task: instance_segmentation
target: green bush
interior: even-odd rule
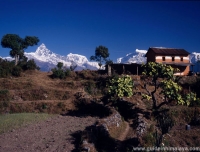
[[[68,76],[72,75],[71,74],[71,70],[70,69],[66,69],[65,71],[65,75]]]
[[[1,59],[0,62],[0,77],[7,77],[13,74],[11,73],[13,69],[14,66],[14,62],[10,61],[12,62],[5,60]]]
[[[10,100],[10,95],[8,90],[0,90],[0,101],[3,101]]]
[[[50,70],[53,72],[52,77],[53,78],[57,78],[64,79],[67,77],[65,76],[70,76],[71,71],[69,69],[63,68],[63,63],[62,62],[58,62],[57,67],[58,68],[54,68]]]
[[[62,79],[66,78],[66,76],[64,70],[55,68],[53,69],[52,70],[53,74],[52,75],[53,78],[58,78]]]
[[[109,94],[114,97],[131,97],[133,95],[133,91],[132,91],[134,84],[133,86],[133,81],[131,77],[127,75],[126,76],[118,77],[120,78],[116,77],[112,78],[109,82],[108,89],[108,94]]]
[[[14,65],[16,64],[12,61],[10,61],[4,60],[0,58],[0,77],[7,77],[13,75],[11,76],[15,76],[19,77],[20,76],[22,71],[29,70],[39,69],[33,59],[28,61],[27,57],[22,57],[19,62],[17,66]]]
[[[39,69],[37,70],[41,69],[38,67],[33,59],[32,59],[28,61],[26,67],[27,70],[32,70]]]
[[[95,85],[94,81],[88,81],[83,85],[85,85],[84,90],[91,95],[97,94],[96,93],[95,91],[97,91],[96,88],[96,83]]]
[[[8,90],[0,90],[0,112],[4,112],[4,109],[8,107],[9,107],[10,103],[10,95]]]
[[[14,67],[13,67],[12,71],[12,75],[15,76],[19,77],[21,75],[22,69],[20,66],[16,66]]]

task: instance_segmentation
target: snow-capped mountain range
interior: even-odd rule
[[[40,68],[41,71],[49,71],[56,66],[58,62],[62,62],[64,65],[64,66],[69,68],[69,67],[72,63],[72,62],[77,64],[77,68],[74,70],[81,70],[86,69],[95,70],[99,69],[99,66],[97,62],[90,62],[86,57],[82,55],[69,53],[67,56],[64,56],[54,53],[48,49],[47,48],[45,45],[46,44],[42,44],[35,50],[37,51],[28,53],[26,52],[24,53],[26,57],[30,60],[30,59],[34,59],[36,63]],[[130,53],[123,57],[117,59],[117,63],[127,63],[125,64],[137,63],[139,64],[146,63],[146,59],[145,55],[147,51],[148,50],[140,50],[136,49],[134,53]],[[195,64],[194,69],[194,71],[199,71],[200,66],[198,62],[196,62],[200,60],[200,53],[194,52],[190,54],[190,62],[194,64]],[[4,57],[4,59],[11,60],[13,60],[13,58],[9,57]]]
[[[54,53],[48,49],[47,48],[45,45],[46,44],[41,44],[36,50],[35,52],[26,53],[25,51],[24,55],[29,59],[34,59],[36,63],[40,68],[41,71],[49,71],[56,66],[58,62],[62,62],[64,66],[65,67],[69,68],[73,61],[74,62],[77,64],[77,68],[74,70],[79,70],[88,69],[95,70],[99,69],[99,66],[97,62],[89,62],[87,58],[86,57],[82,55],[69,53],[67,56],[64,56]]]

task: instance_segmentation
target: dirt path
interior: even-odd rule
[[[96,118],[92,117],[86,117],[84,118],[68,116],[57,116],[46,120],[46,121],[31,125],[28,125],[19,129],[6,133],[0,135],[0,152],[70,152],[75,148],[73,143],[74,139],[73,134],[78,131],[80,130],[84,130],[86,126],[89,126],[93,124],[96,120]]]

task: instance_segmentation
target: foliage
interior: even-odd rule
[[[10,62],[6,60],[1,59],[0,62],[0,77],[7,77],[13,74],[11,74],[11,73],[14,66],[13,62]]]
[[[9,48],[11,49],[10,54],[10,56],[15,58],[15,65],[17,65],[20,58],[22,58],[24,55],[24,49],[28,48],[28,46],[38,45],[36,44],[40,41],[39,40],[37,37],[33,36],[26,36],[24,39],[19,37],[18,35],[14,34],[8,34],[4,35],[1,41],[1,44],[3,48]]]
[[[147,99],[149,101],[152,97],[146,94],[142,94],[142,98],[145,99]]]
[[[106,62],[106,58],[110,57],[109,56],[108,48],[107,48],[104,46],[100,45],[99,47],[96,47],[95,54],[95,56],[91,56],[90,59],[91,60],[93,60],[99,62],[98,65],[99,63],[100,69],[101,67],[104,61],[105,62]]]
[[[0,101],[9,101],[10,99],[10,94],[8,90],[0,90]]]
[[[109,59],[107,59],[105,64],[107,65],[112,64],[113,64],[113,61]]]
[[[13,61],[10,61],[4,60],[0,58],[0,77],[5,77],[14,76],[18,76],[16,77],[20,76],[22,71],[29,70],[39,69],[33,59],[28,61],[27,57],[24,56],[19,62],[17,66],[16,67]]]
[[[127,75],[124,76],[123,74],[123,76],[118,78],[116,77],[109,80],[108,93],[113,97],[131,97],[133,94],[133,90],[132,92],[133,86],[133,81],[131,77]]]
[[[175,122],[172,117],[173,116],[170,116],[168,112],[165,111],[161,113],[157,118],[158,123],[158,127],[161,129],[162,135],[163,135],[169,132],[170,129],[174,126]]]
[[[68,77],[70,74],[70,70],[68,69],[63,68],[63,63],[62,62],[58,62],[57,67],[58,68],[54,68],[50,70],[53,72],[52,77],[52,78],[56,78],[65,79],[67,75]]]
[[[180,94],[181,88],[182,90],[181,86],[180,86],[175,82],[171,79],[169,80],[165,80],[161,81],[161,84],[160,85],[162,89],[161,93],[164,95],[166,103],[168,101],[177,100],[175,101],[179,102],[177,103],[182,105],[186,103],[185,102],[182,98]]]
[[[35,59],[32,59],[28,61],[26,67],[27,70],[35,70],[35,69],[39,70],[40,69],[36,64],[34,60]]]
[[[146,97],[151,97],[153,103],[152,108],[155,109],[159,108],[160,107],[165,104],[169,103],[175,100],[176,102],[177,100],[178,104],[186,104],[184,100],[182,98],[180,94],[181,89],[182,89],[175,81],[174,72],[178,70],[177,69],[173,69],[171,66],[160,63],[152,62],[148,62],[147,64],[143,65],[142,66],[144,70],[142,74],[148,76],[152,79],[152,83],[154,87],[154,89],[151,93],[148,89],[147,86],[148,82],[143,85],[147,92],[147,94],[145,97],[143,94],[143,98]],[[157,100],[155,94],[158,90],[158,88],[162,88],[162,91],[159,93],[164,96],[164,100],[158,107],[157,103]],[[158,78],[162,78],[164,80],[159,83],[158,81]]]
[[[13,67],[12,71],[12,75],[18,77],[21,75],[22,69],[20,66],[17,66]]]
[[[57,67],[58,69],[62,69],[63,65],[63,63],[62,62],[58,62]]]
[[[190,105],[191,106],[200,106],[200,98],[197,98],[196,93],[191,92],[187,94],[186,94],[184,98],[184,99],[188,106]]]
[[[164,64],[153,62],[148,62],[147,64],[143,65],[142,66],[144,70],[142,73],[144,75],[153,77],[153,81],[157,80],[157,78],[164,78],[171,79],[173,78],[174,70],[172,67]]]
[[[63,69],[61,69],[53,68],[52,71],[53,72],[52,76],[53,78],[57,78],[64,79],[65,77],[65,73]]]
[[[95,95],[97,92],[96,83],[95,85],[94,81],[87,81],[85,84],[84,90],[91,95]]]
[[[73,71],[77,68],[77,64],[73,61],[71,61],[70,70]]]

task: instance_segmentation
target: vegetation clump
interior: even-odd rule
[[[15,58],[15,65],[17,65],[19,61],[19,59],[21,59],[24,55],[24,49],[26,49],[30,46],[32,46],[37,45],[37,44],[39,41],[38,37],[32,36],[26,36],[24,39],[20,37],[16,34],[7,34],[5,35],[4,35],[1,41],[1,44],[3,48],[9,48],[11,49],[10,54],[10,56]]]
[[[29,60],[24,56],[23,58],[19,60],[18,65],[15,65],[13,61],[8,61],[0,58],[0,77],[5,78],[11,76],[19,77],[23,71],[30,70],[35,70],[35,69],[39,70],[40,68],[38,67],[33,59]]]
[[[109,56],[109,52],[107,47],[101,45],[97,47],[96,46],[95,55],[90,57],[90,61],[91,60],[97,61],[99,66],[100,66],[101,69],[103,62],[107,62],[105,63],[109,64],[113,62],[111,60],[107,60],[107,59]]]
[[[51,71],[53,72],[52,77],[53,78],[65,79],[67,75],[68,77],[70,74],[70,70],[68,69],[63,68],[63,63],[62,62],[58,62],[57,67],[58,68],[53,68]]]
[[[188,103],[184,101],[180,93],[181,89],[182,89],[176,81],[175,83],[175,80],[174,73],[176,69],[173,69],[171,66],[162,64],[162,63],[149,62],[141,67],[145,68],[142,74],[148,76],[147,79],[146,84],[145,82],[144,87],[146,91],[146,94],[142,96],[145,97],[149,100],[151,99],[153,104],[152,107],[155,110],[162,106],[163,105],[170,103],[173,101],[175,101],[179,104],[186,105],[188,105]],[[158,105],[157,102],[158,99],[156,98],[155,93],[159,91],[159,87],[161,89],[160,94],[161,95],[163,95],[163,99],[164,99],[162,103]],[[154,87],[153,91],[149,91],[148,86],[150,83],[148,83],[149,77],[152,85],[154,86]],[[160,82],[157,80],[160,78],[164,79]]]
[[[109,80],[108,89],[108,93],[112,98],[113,96],[116,100],[116,98],[127,97],[131,97],[133,94],[133,85],[134,87],[133,81],[131,77],[127,75],[123,75],[122,77],[115,77]]]

